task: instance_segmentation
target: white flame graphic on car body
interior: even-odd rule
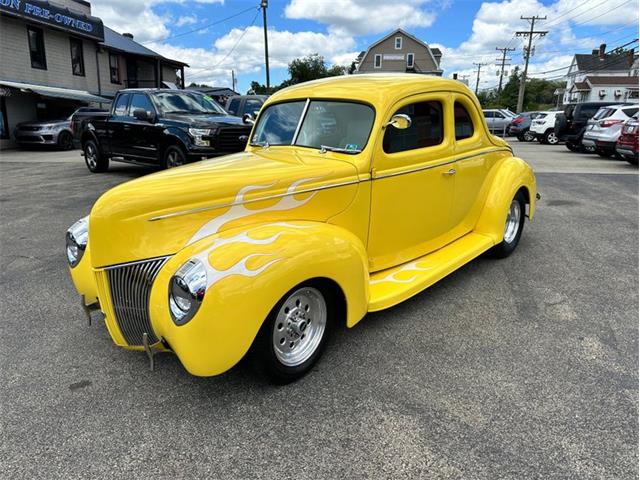
[[[247,186],[240,189],[235,198],[234,204],[223,214],[209,221],[198,230],[186,244],[189,245],[207,236],[217,233],[222,226],[234,220],[264,212],[290,210],[303,205],[310,201],[318,192],[314,190],[309,196],[302,200],[296,200],[293,196],[297,187],[303,183],[318,179],[323,177],[313,177],[297,180],[291,184],[282,198],[275,204],[268,208],[252,210],[245,207],[244,203],[245,195],[252,191],[269,188],[274,185],[251,186]]]
[[[235,275],[239,275],[253,278],[281,259],[274,259],[255,269],[249,269],[246,264],[252,258],[262,256],[270,256],[274,254],[270,253],[250,253],[228,268],[223,270],[219,270],[212,266],[209,257],[213,251],[225,245],[233,243],[244,243],[254,245],[273,245],[283,233],[282,231],[268,237],[260,239],[256,239],[249,236],[249,231],[242,232],[227,238],[216,238],[213,242],[211,246],[193,257],[201,262],[207,268],[207,289],[225,278]],[[273,226],[292,228],[296,229],[309,227],[303,225],[299,225],[283,222],[279,222],[268,225]]]
[[[370,281],[370,285],[378,284],[386,282],[399,283],[406,284],[411,283],[417,279],[418,275],[417,273],[409,278],[407,279],[400,279],[396,278],[396,275],[402,272],[409,271],[427,271],[432,269],[435,267],[423,267],[419,266],[420,260],[418,260],[407,264],[381,278]]]

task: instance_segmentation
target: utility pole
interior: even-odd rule
[[[266,81],[266,86],[268,92],[270,85],[269,60],[268,51],[267,23],[267,14],[268,0],[262,0],[260,5],[263,11],[263,19],[264,39],[265,59]]]
[[[232,68],[231,72],[232,84],[232,89],[235,93],[236,83],[235,72]]]
[[[510,66],[506,62],[512,60],[505,57],[507,52],[516,50],[513,48],[507,48],[509,47],[500,48],[496,47],[496,50],[502,52],[502,59],[496,59],[496,61],[500,62],[500,77],[498,89],[498,94],[501,92],[503,80],[504,70],[504,66]]]
[[[531,47],[534,35],[538,35],[543,38],[549,31],[535,31],[534,28],[536,20],[546,20],[547,16],[541,17],[534,16],[532,17],[527,17],[521,16],[521,20],[526,20],[530,22],[530,31],[516,31],[516,37],[528,37],[528,46],[525,48],[524,53],[525,64],[520,83],[517,106],[516,113],[521,113],[523,108],[526,78],[527,76],[529,60],[533,53]]]
[[[474,62],[473,65],[477,66],[477,78],[476,82],[475,91],[476,97],[478,92],[478,91],[481,68],[481,67],[487,65],[486,63],[478,63]]]

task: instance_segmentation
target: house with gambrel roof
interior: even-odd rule
[[[359,64],[355,73],[393,72],[414,73],[442,76],[443,71],[440,67],[442,52],[437,48],[432,48],[421,40],[401,29],[397,29],[371,45],[367,50],[361,53],[356,61]]]

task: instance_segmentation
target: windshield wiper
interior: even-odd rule
[[[357,149],[348,149],[339,147],[335,147],[323,145],[321,145],[320,149],[320,153],[325,153],[328,151],[352,154],[359,153],[363,150]]]

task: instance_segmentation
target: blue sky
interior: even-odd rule
[[[540,29],[549,30],[547,37],[536,39],[536,51],[530,71],[542,77],[555,78],[564,73],[560,68],[569,64],[574,53],[591,51],[601,43],[607,43],[608,49],[636,39],[638,35],[638,0],[515,0],[488,2],[465,0],[401,0],[394,2],[386,0],[270,0],[268,11],[269,41],[272,85],[287,78],[286,64],[294,58],[318,52],[331,64],[348,65],[358,52],[396,28],[401,27],[432,46],[437,46],[443,50],[442,66],[447,77],[456,72],[460,75],[469,75],[471,84],[476,84],[473,62],[494,63],[497,57],[496,46],[516,47],[511,56],[514,67],[522,62],[522,40],[514,37],[513,32],[527,28],[527,24],[519,15],[547,15],[547,20],[540,23]],[[262,17],[257,8],[259,2],[246,0],[93,0],[93,13],[117,31],[134,33],[136,40],[169,57],[183,60],[191,65],[186,74],[187,81],[231,86],[231,69],[236,71],[239,91],[246,92],[252,79],[264,83]],[[482,70],[480,88],[490,88],[496,84],[496,66],[489,65]]]

